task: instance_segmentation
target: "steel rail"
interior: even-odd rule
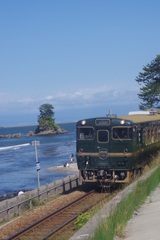
[[[20,235],[21,235],[37,225],[41,223],[52,216],[68,207],[84,198],[91,194],[95,192],[95,190],[93,190],[88,193],[80,197],[61,207],[56,210],[55,210],[44,217],[36,221],[24,228],[7,238],[4,240],[10,240],[15,239]],[[63,227],[68,223],[72,221],[80,214],[82,213],[80,211],[79,213],[67,220],[66,223],[62,224],[51,232],[49,233],[43,238],[41,239],[45,239],[50,236],[48,236],[48,235],[52,236],[51,235]]]
[[[71,218],[58,227],[56,228],[41,239],[39,240],[45,240],[51,236],[65,226],[69,223],[71,222],[79,216],[79,214],[77,214]]]

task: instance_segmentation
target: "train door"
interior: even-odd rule
[[[106,168],[106,170],[109,166],[108,160],[110,148],[109,150],[109,131],[108,127],[97,127],[96,130],[96,152],[97,156],[95,164],[97,169]]]
[[[97,156],[96,161],[96,165],[97,169],[102,168],[107,168],[109,165],[108,160],[110,149],[109,150],[110,133],[111,119],[109,118],[103,118],[99,119],[97,118],[95,122],[96,138],[96,152]]]

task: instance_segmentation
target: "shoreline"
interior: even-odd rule
[[[59,170],[67,170],[75,172],[76,172],[80,171],[78,169],[77,163],[69,163],[69,167],[64,167],[63,165],[55,166],[48,168],[47,169],[48,171]]]
[[[69,163],[69,167],[64,167],[63,165],[55,166],[47,168],[46,167],[46,171],[56,171],[54,170],[60,171],[58,170],[63,171],[67,171],[75,173],[78,173],[79,172],[78,168],[77,163]],[[19,191],[18,189],[17,191],[9,192],[5,194],[0,196],[0,202],[5,200],[10,199],[17,196]],[[21,189],[22,191],[26,192],[25,190]],[[32,190],[28,190],[26,191],[30,191]]]

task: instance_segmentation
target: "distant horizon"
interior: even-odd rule
[[[67,123],[76,122],[82,119],[85,119],[95,117],[105,117],[109,112],[118,116],[125,115],[129,115],[127,114],[131,111],[138,111],[139,109],[137,104],[128,104],[130,105],[120,106],[113,106],[109,108],[105,112],[103,106],[102,107],[83,109],[75,109],[72,113],[68,110],[60,112],[60,111],[55,112],[55,122],[56,124]],[[35,117],[35,114],[26,114],[28,115],[6,116],[0,116],[0,127],[10,127],[29,126],[36,126],[38,125],[37,121],[38,117]]]
[[[26,124],[22,125],[12,125],[4,126],[0,126],[0,130],[2,128],[15,128],[18,127],[16,128],[21,127],[27,127],[34,126],[38,126],[38,124]],[[56,124],[64,124],[75,123],[78,121],[72,121],[68,122],[56,122]]]

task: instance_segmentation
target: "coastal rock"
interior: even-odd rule
[[[65,130],[60,128],[58,128],[56,129],[44,131],[40,131],[39,133],[32,132],[34,131],[29,131],[26,135],[27,137],[34,136],[38,136],[49,135],[64,134],[68,133],[69,132]],[[16,133],[14,134],[0,135],[0,138],[21,138],[22,136],[22,134],[20,133]]]
[[[41,131],[38,133],[34,133],[33,131],[29,131],[26,136],[28,137],[33,136],[40,136],[49,135],[64,134],[69,132],[63,129],[59,128],[57,129],[49,130],[45,131]]]
[[[18,133],[14,134],[10,134],[4,135],[0,135],[0,138],[21,138],[22,137],[21,133]]]
[[[43,131],[40,132],[35,134],[36,135],[50,135],[63,134],[67,133],[69,132],[63,129],[59,128],[58,129],[54,130],[56,129],[51,130]]]
[[[36,134],[32,131],[29,131],[26,135],[27,137],[34,136]]]
[[[22,134],[20,133],[16,133],[18,134],[12,134],[12,138],[21,138],[22,136]]]

